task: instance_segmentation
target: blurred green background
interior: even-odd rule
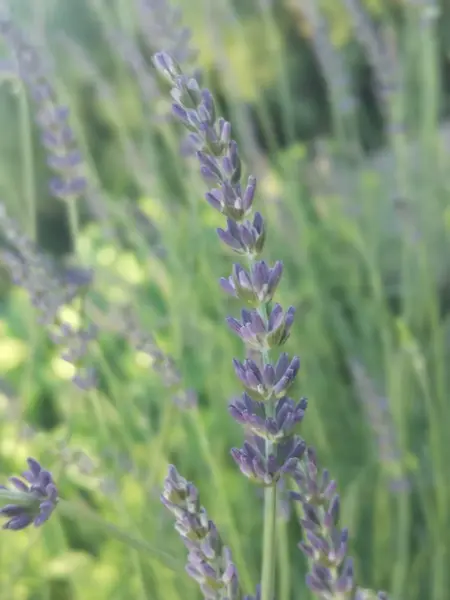
[[[295,305],[298,317],[286,351],[301,355],[302,366],[295,393],[310,398],[302,434],[338,482],[342,500],[342,523],[349,526],[359,585],[389,591],[395,600],[447,600],[450,581],[449,355],[450,125],[450,5],[423,0],[182,0],[182,22],[192,30],[191,46],[199,51],[195,65],[217,97],[221,113],[230,119],[248,169],[259,178],[258,209],[267,217],[269,260],[283,259],[286,271],[278,297],[283,306]],[[89,193],[73,206],[50,197],[45,159],[22,86],[4,75],[0,89],[0,197],[22,228],[59,262],[74,261],[96,271],[86,310],[102,331],[89,356],[101,374],[97,391],[83,394],[70,383],[72,372],[39,324],[24,292],[11,287],[6,270],[0,270],[0,470],[3,478],[22,470],[26,456],[35,456],[56,475],[62,496],[91,508],[105,520],[184,561],[185,552],[158,497],[169,462],[200,488],[202,502],[232,548],[247,594],[255,590],[260,566],[262,497],[237,471],[228,450],[242,442],[242,432],[227,414],[227,401],[240,390],[232,372],[231,357],[242,357],[243,349],[223,324],[239,308],[221,294],[217,279],[230,273],[231,259],[217,241],[214,230],[223,220],[206,205],[195,159],[180,155],[182,133],[167,116],[170,105],[149,61],[153,51],[173,49],[181,24],[166,29],[161,1],[147,0],[148,12],[139,13],[139,0],[13,0],[13,16],[50,67],[60,103],[70,105],[72,125],[86,161]],[[42,530],[0,534],[0,598],[7,600],[198,599],[197,586],[183,573],[173,573],[155,559],[86,521],[71,521],[57,514]],[[307,598],[304,557],[296,547],[301,535],[294,506],[278,522],[279,559],[277,600]],[[135,352],[125,338],[118,311],[123,302],[131,305],[146,331],[177,366],[181,380],[168,385],[143,353]],[[181,411],[172,399],[179,389],[195,389],[199,398],[199,410]],[[375,65],[365,22],[379,42],[378,53],[385,61]],[[381,90],[380,78],[394,77]],[[76,309],[64,316],[76,323]]]

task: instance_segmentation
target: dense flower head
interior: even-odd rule
[[[14,504],[9,504],[0,509],[0,516],[8,518],[7,522],[3,525],[3,529],[19,530],[23,529],[32,524],[38,527],[48,520],[56,507],[58,500],[58,491],[52,476],[50,472],[42,468],[38,461],[32,458],[28,458],[27,461],[29,469],[22,474],[22,479],[18,477],[10,477],[10,482],[17,491],[21,493],[20,503]],[[4,486],[0,486],[3,489],[8,489]]]
[[[227,322],[229,326],[244,342],[248,347],[264,352],[276,347],[283,345],[289,337],[291,328],[294,320],[295,309],[291,306],[285,313],[280,304],[275,304],[270,313],[266,321],[257,310],[250,310],[242,309],[241,314],[242,320],[240,321],[232,317],[227,317]]]
[[[200,503],[198,492],[194,485],[181,477],[174,466],[170,466],[168,474],[165,480],[161,501],[176,518],[175,527],[189,552],[186,570],[190,576],[199,583],[204,598],[208,600],[241,600],[242,596],[240,589],[237,570],[233,562],[230,549],[224,545],[215,524],[210,520],[204,508]]]
[[[233,274],[228,279],[222,278],[220,283],[225,292],[239,299],[252,306],[257,307],[262,303],[266,303],[271,301],[282,276],[283,266],[281,262],[277,261],[273,268],[269,267],[264,260],[256,262],[253,262],[248,272],[238,264],[233,265]]]

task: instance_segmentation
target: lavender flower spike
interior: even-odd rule
[[[58,104],[55,91],[51,83],[49,71],[36,48],[28,41],[23,33],[7,15],[0,17],[0,34],[4,39],[16,64],[17,75],[26,86],[34,102],[36,110],[36,115],[35,119],[41,134],[41,141],[47,153],[47,164],[55,174],[51,179],[49,184],[50,192],[54,197],[68,201],[73,201],[81,197],[87,191],[87,181],[84,175],[84,165],[82,155],[76,145],[74,133],[69,124],[69,108]]]
[[[161,501],[176,518],[176,528],[189,552],[186,570],[189,575],[199,583],[203,595],[206,600],[239,600],[243,598],[240,588],[237,570],[233,562],[230,549],[224,545],[214,523],[209,519],[205,509],[200,504],[198,492],[194,485],[179,475],[175,467],[171,465],[165,481]]]
[[[49,519],[57,504],[58,500],[58,491],[50,472],[42,468],[38,461],[32,458],[27,459],[29,469],[21,475],[28,483],[17,477],[10,477],[10,481],[17,491],[21,492],[25,500],[18,504],[9,504],[0,509],[0,515],[8,518],[8,521],[3,525],[3,529],[19,530],[23,529],[32,524],[36,527],[40,526]],[[0,486],[3,489],[8,489],[4,486]]]
[[[190,131],[195,142],[201,175],[212,185],[206,195],[207,202],[227,218],[227,229],[217,229],[218,237],[230,248],[247,259],[248,271],[236,264],[230,278],[222,278],[221,284],[225,291],[250,305],[251,309],[242,310],[240,321],[228,316],[228,325],[244,342],[248,358],[244,363],[233,361],[236,373],[246,391],[228,406],[232,417],[243,426],[247,438],[242,448],[232,448],[231,454],[242,473],[252,481],[265,487],[264,536],[261,577],[261,600],[273,600],[275,586],[274,565],[276,561],[275,525],[277,483],[289,475],[296,480],[300,491],[293,496],[301,502],[304,515],[302,522],[306,539],[300,546],[311,562],[307,582],[313,593],[323,600],[362,600],[367,598],[365,591],[355,587],[352,561],[347,556],[348,530],[338,528],[339,498],[335,492],[336,486],[326,472],[319,478],[314,453],[296,433],[296,429],[303,419],[307,405],[306,398],[296,402],[285,395],[299,371],[300,361],[296,356],[291,360],[283,353],[276,365],[272,364],[270,351],[283,345],[289,337],[295,311],[292,306],[286,311],[278,304],[271,304],[282,274],[282,264],[277,262],[272,269],[263,261],[255,261],[263,251],[266,229],[262,218],[257,212],[251,221],[256,185],[256,179],[250,176],[243,186],[242,169],[237,143],[231,137],[231,124],[221,118],[217,118],[214,100],[209,90],[201,89],[197,80],[184,74],[174,58],[161,51],[152,57],[155,68],[170,82],[174,116]],[[187,571],[199,581],[206,598],[228,599],[240,597],[236,574],[229,555],[218,541],[217,531],[198,502],[197,489],[179,477],[175,469],[171,467],[162,500],[177,518],[177,528],[191,553]],[[224,573],[235,575],[235,585],[230,590],[224,587]]]
[[[292,493],[292,497],[302,504],[303,516],[301,522],[304,532],[304,541],[298,545],[309,560],[310,569],[306,579],[308,586],[315,595],[322,600],[362,600],[370,597],[365,591],[356,587],[353,566],[353,560],[347,556],[348,542],[348,530],[339,528],[339,516],[340,500],[336,490],[336,482],[332,480],[325,469],[320,475],[314,449],[309,448],[301,465],[293,474],[300,491]],[[380,591],[377,596],[380,600],[387,597]]]

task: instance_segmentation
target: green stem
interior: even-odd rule
[[[291,594],[291,565],[289,549],[289,545],[288,524],[286,520],[282,518],[277,518],[277,559],[279,580],[278,589],[278,596],[279,600],[290,600]]]
[[[264,500],[264,528],[262,566],[261,591],[261,600],[272,600],[274,595],[275,583],[276,547],[276,527],[277,505],[277,489],[276,484],[265,489]],[[269,304],[262,304],[259,311],[265,322],[267,323]],[[269,399],[266,403],[268,416],[272,418],[275,407],[273,399]],[[266,457],[268,460],[273,448],[273,442],[267,439],[266,442]],[[261,353],[263,365],[269,364],[269,352],[266,350]]]
[[[275,573],[276,550],[275,549],[276,523],[276,502],[277,490],[275,485],[265,488],[264,517],[263,557],[262,564],[261,593],[261,600],[273,600]]]
[[[26,230],[29,238],[33,243],[37,241],[37,229],[35,181],[35,174],[33,150],[32,123],[30,113],[30,109],[25,88],[22,85],[18,96],[19,108],[19,118],[23,188],[23,192],[26,205]],[[37,347],[39,340],[39,333],[33,312],[29,312],[27,316],[29,322],[28,326],[29,340],[29,354],[21,387],[21,395],[25,400],[30,401],[33,384],[34,367]]]
[[[21,88],[19,95],[20,134],[23,172],[24,194],[26,204],[27,220],[27,231],[28,235],[32,241],[36,241],[36,231],[37,227],[36,220],[36,205],[35,182],[32,131],[30,113],[27,96],[24,88]]]

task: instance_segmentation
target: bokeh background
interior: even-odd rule
[[[0,267],[0,469],[3,479],[22,470],[26,456],[34,456],[55,473],[63,496],[95,511],[101,524],[55,515],[43,529],[0,534],[0,598],[7,600],[186,600],[200,597],[195,584],[182,573],[173,573],[152,556],[105,528],[107,522],[183,561],[186,554],[158,497],[169,462],[199,487],[204,505],[231,547],[248,594],[255,588],[260,566],[262,495],[238,473],[228,451],[241,442],[242,430],[227,416],[227,401],[240,390],[232,372],[231,357],[242,357],[242,348],[223,323],[238,307],[221,293],[217,281],[230,272],[231,260],[214,235],[222,219],[206,205],[195,159],[186,155],[181,130],[171,121],[166,89],[156,77],[150,61],[152,51],[182,49],[183,26],[193,33],[189,45],[198,55],[180,52],[188,68],[199,67],[204,82],[216,95],[221,113],[231,120],[247,168],[259,178],[258,207],[268,218],[268,259],[283,259],[286,272],[278,295],[282,304],[296,306],[298,317],[286,351],[300,354],[303,363],[295,392],[310,399],[302,434],[337,480],[342,497],[341,521],[348,526],[360,585],[389,591],[395,600],[447,600],[450,566],[450,382],[448,371],[450,352],[450,120],[450,4],[427,0],[173,0],[183,13],[179,21],[170,24],[167,3],[154,0],[13,0],[11,9],[16,21],[48,67],[60,102],[71,107],[70,122],[84,157],[89,192],[70,206],[48,194],[49,175],[24,88],[3,69],[0,90],[0,197],[23,230],[60,265],[75,264],[94,268],[95,278],[83,307],[68,307],[63,318],[75,324],[85,312],[100,328],[100,337],[90,345],[89,360],[101,375],[96,391],[84,393],[71,383],[72,366],[63,361],[23,291],[12,286],[7,270]],[[296,511],[280,488],[278,600],[307,598],[304,558],[297,547],[301,534]],[[140,332],[148,335],[163,357],[133,350],[122,306],[131,306]],[[184,408],[178,399],[184,390],[195,390],[199,408]]]

